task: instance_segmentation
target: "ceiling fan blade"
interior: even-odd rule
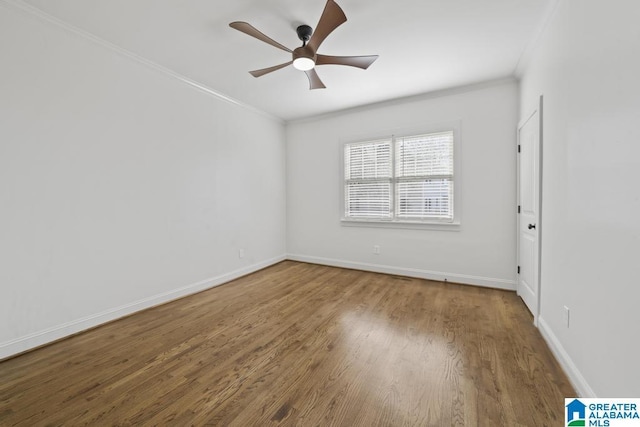
[[[371,64],[377,60],[378,55],[361,56],[337,56],[321,55],[317,55],[316,65],[343,65],[355,67],[363,69],[367,69]]]
[[[245,22],[236,21],[229,24],[230,27],[242,32],[255,38],[271,45],[275,47],[290,53],[293,51],[288,48],[277,42],[264,34],[251,25]]]
[[[326,88],[326,87],[322,82],[314,68],[306,71],[305,72],[309,80],[310,86],[310,90],[317,89]]]
[[[292,64],[292,61],[290,61],[285,63],[270,67],[262,69],[252,71],[248,72],[255,77],[259,77],[272,72],[280,69]]]
[[[346,16],[340,6],[332,0],[328,0],[324,10],[316,27],[307,45],[315,52],[328,35],[347,20]]]

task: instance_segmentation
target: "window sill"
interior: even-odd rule
[[[460,222],[429,222],[407,221],[395,221],[356,219],[347,219],[341,218],[341,226],[356,227],[387,228],[406,229],[420,229],[427,230],[450,231],[460,231]]]

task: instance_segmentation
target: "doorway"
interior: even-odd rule
[[[541,143],[542,135],[542,95],[538,106],[539,107],[518,125],[518,156],[517,161],[518,193],[518,214],[517,251],[518,269],[517,292],[534,316],[534,324],[537,324],[540,300],[540,250],[541,228],[541,171],[542,147]]]

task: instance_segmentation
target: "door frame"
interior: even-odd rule
[[[538,112],[538,132],[539,137],[538,166],[538,198],[537,202],[538,208],[538,216],[536,225],[538,242],[537,243],[537,297],[536,312],[532,313],[534,318],[533,324],[537,327],[540,313],[541,298],[542,290],[541,270],[542,262],[542,244],[543,226],[542,227],[543,218],[542,213],[543,175],[543,95],[540,95],[538,106],[524,119],[519,122],[517,127],[516,150],[516,191],[517,199],[516,214],[517,218],[516,225],[516,272],[520,264],[520,234],[521,216],[519,212],[519,208],[521,204],[520,177],[520,156],[518,151],[520,144],[520,131],[525,124]],[[519,290],[520,282],[519,273],[518,271],[516,283],[516,291],[519,296]]]

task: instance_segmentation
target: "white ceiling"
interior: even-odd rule
[[[546,19],[552,0],[337,0],[349,20],[333,32],[320,47],[319,53],[331,55],[381,55],[367,71],[345,66],[318,66],[317,71],[327,88],[310,91],[305,74],[289,67],[258,78],[253,77],[247,72],[290,61],[290,54],[230,28],[227,23],[245,20],[270,37],[292,49],[300,45],[294,28],[303,23],[315,27],[325,5],[325,0],[24,0],[22,1],[66,23],[171,70],[219,93],[285,120],[291,120],[376,102],[511,76],[530,43]]]

